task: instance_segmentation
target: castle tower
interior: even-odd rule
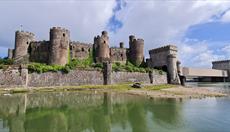
[[[131,63],[137,66],[139,66],[143,63],[144,59],[144,40],[142,39],[136,39],[135,36],[131,35],[130,37],[129,35],[129,59]]]
[[[64,65],[68,63],[69,50],[70,36],[70,32],[66,29],[59,27],[54,27],[50,29],[50,51],[49,60],[49,64],[62,65]]]
[[[168,82],[171,84],[180,84],[180,80],[179,78],[178,71],[177,58],[175,54],[172,54],[168,55],[167,61],[168,61],[167,67],[168,73]]]
[[[95,58],[96,62],[101,62],[108,61],[110,60],[110,56],[109,41],[109,37],[107,32],[106,31],[102,31],[102,35],[100,36],[95,37],[94,40],[94,44]]]
[[[18,59],[23,57],[27,55],[28,51],[28,49],[30,42],[35,41],[35,35],[33,33],[21,31],[16,31],[15,36],[15,49],[13,55],[14,55],[13,57],[14,59]]]
[[[8,59],[13,59],[14,49],[8,49]]]
[[[120,48],[124,48],[124,42],[120,42],[120,44],[119,42]]]

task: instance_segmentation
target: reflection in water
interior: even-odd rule
[[[18,94],[10,96],[0,96],[0,124],[4,124],[0,127],[0,131],[21,132],[70,132],[83,131],[88,132],[92,131],[97,132],[108,132],[112,131],[117,132],[132,132],[172,131],[198,131],[202,130],[201,123],[205,128],[205,130],[212,130],[210,125],[205,124],[208,120],[199,121],[199,124],[195,124],[201,115],[198,117],[191,115],[195,112],[201,113],[199,108],[195,109],[196,105],[200,107],[207,102],[202,102],[198,105],[193,103],[191,108],[191,105],[192,101],[186,101],[179,102],[172,99],[147,99],[143,97],[122,94],[108,93],[98,93],[98,94],[82,92],[64,92],[62,93],[52,93],[22,94]],[[223,108],[220,106],[221,110],[217,110],[213,118],[217,118],[221,112],[225,112],[225,117],[219,116],[222,118],[228,118],[218,127],[225,128],[223,131],[228,127],[228,122],[230,118],[227,111],[221,111],[230,107],[229,102],[227,102]],[[205,114],[205,106],[201,109]],[[214,119],[218,122],[220,120]],[[210,107],[214,109],[216,107]]]
[[[194,87],[192,86],[199,87],[205,87],[209,89],[214,91],[218,91],[229,94],[230,96],[230,83],[228,82],[220,82],[216,83],[208,82],[187,82],[186,84],[187,86],[191,86]]]
[[[174,118],[178,118],[177,108],[172,105],[165,105],[168,100],[150,100],[140,97],[119,94],[106,93],[102,94],[82,93],[49,93],[35,94],[21,95],[21,94],[9,96],[0,96],[0,116],[5,124],[4,128],[9,128],[9,131],[14,132],[42,132],[66,132],[85,131],[106,132],[122,130],[122,131],[145,132],[149,132],[147,117],[147,112],[152,112],[153,118],[152,116],[153,122],[164,123],[176,123]]]

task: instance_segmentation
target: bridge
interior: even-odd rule
[[[228,77],[228,73],[227,70],[222,70],[210,69],[194,68],[183,67],[182,70],[181,76],[182,74],[182,76],[191,77]]]
[[[225,80],[228,76],[228,71],[226,70],[209,69],[198,68],[194,68],[182,67],[181,69],[181,73],[180,75],[185,77],[186,78],[194,78],[199,79],[196,81],[209,81],[207,82],[214,81],[225,81]]]

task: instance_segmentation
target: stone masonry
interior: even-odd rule
[[[94,44],[88,43],[84,43],[77,41],[70,41],[70,31],[64,28],[58,27],[54,27],[50,29],[50,40],[36,41],[34,33],[21,31],[16,31],[15,36],[15,49],[8,49],[8,58],[14,59],[17,64],[27,63],[34,62],[59,65],[64,65],[68,63],[69,59],[78,59],[82,60],[88,58],[90,54],[93,55],[94,61],[95,63],[99,62],[100,63],[107,61],[112,62],[126,63],[127,60],[129,60],[135,65],[139,66],[144,60],[144,43],[143,39],[135,39],[134,35],[131,42],[130,40],[130,45],[128,49],[123,46],[126,45],[122,42],[119,43],[119,47],[109,47],[109,34],[105,31],[102,32],[101,36],[94,37]]]
[[[150,58],[147,63],[148,65],[148,67],[154,68],[161,69],[167,72],[168,74],[168,82],[172,84],[180,84],[179,71],[180,71],[179,67],[179,63],[177,55],[177,47],[172,45],[167,45],[169,46],[166,46],[150,50],[149,52],[150,56]]]

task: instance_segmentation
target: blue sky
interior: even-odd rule
[[[0,30],[0,56],[3,57],[7,55],[7,48],[14,48],[14,32],[20,28],[20,25],[23,25],[23,29],[35,33],[37,40],[49,40],[49,28],[55,26],[60,26],[65,27],[70,30],[72,40],[93,43],[93,37],[101,33],[102,29],[109,31],[111,46],[118,46],[119,42],[121,41],[125,42],[126,48],[128,45],[128,36],[132,34],[139,38],[143,38],[145,41],[145,54],[148,58],[148,50],[168,44],[173,44],[178,46],[179,52],[179,57],[183,66],[200,67],[211,67],[211,61],[215,60],[230,59],[230,30],[230,1],[222,0],[195,0],[191,1],[177,0],[154,1],[146,0],[141,1],[125,0],[93,0],[88,1],[74,0],[44,0],[40,1],[18,0],[0,0],[0,15],[1,19]]]

